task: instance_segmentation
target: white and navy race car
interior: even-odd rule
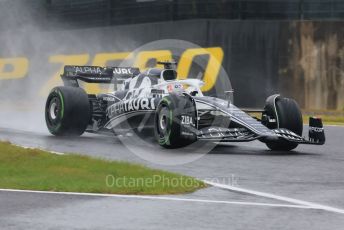
[[[64,86],[55,87],[50,93],[46,102],[45,115],[47,127],[52,134],[57,136],[70,135],[80,135],[85,132],[100,133],[113,133],[134,132],[138,133],[144,130],[154,130],[154,136],[160,145],[167,148],[176,148],[185,146],[197,141],[228,142],[244,142],[256,140],[263,142],[272,150],[292,150],[300,144],[309,144],[322,145],[326,141],[321,118],[310,118],[309,125],[309,135],[307,139],[302,137],[303,129],[302,115],[298,105],[294,100],[276,95],[268,96],[264,109],[259,110],[262,114],[261,119],[249,115],[249,111],[243,110],[233,105],[230,99],[205,96],[200,89],[204,83],[197,79],[178,80],[174,62],[157,62],[165,67],[161,69],[155,67],[140,73],[138,68],[124,67],[70,66],[65,66],[62,76]],[[95,95],[86,93],[79,85],[80,81],[91,83],[105,83],[111,85],[112,92]]]

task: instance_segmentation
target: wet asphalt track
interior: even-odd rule
[[[322,210],[304,209],[285,207],[254,206],[234,204],[130,199],[132,198],[95,197],[48,194],[34,194],[0,191],[0,229],[178,229],[182,228],[193,229],[344,229],[344,214],[334,213]],[[117,138],[90,134],[77,138],[56,138],[49,135],[46,131],[34,132],[12,129],[0,128],[0,139],[27,146],[39,147],[60,152],[74,152],[98,157],[142,163],[154,167],[182,173],[200,178],[233,178],[237,186],[258,191],[265,192],[344,209],[344,127],[326,127],[327,143],[323,146],[313,146],[305,145],[299,146],[294,152],[288,153],[268,151],[264,144],[258,142],[234,144],[229,146],[218,146],[208,154],[197,160],[188,164],[173,166],[167,166],[151,163],[141,159],[121,144]],[[195,193],[177,197],[197,199],[271,203],[287,203],[257,196],[243,194],[212,187]],[[228,179],[222,183],[229,183]]]

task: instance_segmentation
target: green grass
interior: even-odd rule
[[[123,162],[102,160],[74,154],[69,154],[59,155],[36,149],[28,149],[16,146],[6,142],[0,142],[0,188],[53,191],[78,192],[100,193],[123,194],[175,194],[192,192],[198,189],[206,187],[204,183],[193,178],[177,174],[149,168],[145,166]]]

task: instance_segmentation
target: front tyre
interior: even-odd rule
[[[303,125],[302,114],[300,109],[296,101],[292,99],[288,98],[284,98],[276,95],[272,95],[267,101],[265,108],[265,116],[271,118],[275,119],[275,127],[268,127],[271,128],[284,128],[289,130],[295,133],[300,136],[302,136],[303,129]],[[279,141],[268,142],[266,143],[267,147],[273,150],[289,151],[294,149],[299,145],[296,143],[284,140],[277,140]]]
[[[50,133],[57,136],[78,136],[84,133],[90,120],[91,113],[89,101],[88,96],[84,90],[80,88],[74,87],[64,86],[59,87],[55,87],[50,93],[46,102],[45,111],[45,118],[47,127]]]
[[[158,143],[162,146],[166,148],[177,148],[186,146],[192,143],[197,139],[195,134],[196,124],[196,111],[195,104],[191,96],[187,95],[170,95],[163,98],[159,104],[155,116],[155,136]]]

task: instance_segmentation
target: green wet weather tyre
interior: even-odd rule
[[[196,111],[194,102],[190,98],[186,96],[180,95],[170,95],[163,98],[160,102],[157,108],[155,116],[155,137],[160,146],[167,148],[178,148],[186,146],[192,143],[197,139],[195,135],[191,134],[188,136],[183,135],[182,116],[186,115],[190,117],[195,121],[196,119]]]
[[[45,109],[45,118],[47,127],[50,133],[57,136],[78,136],[83,134],[87,127],[90,121],[91,112],[90,108],[90,104],[86,92],[82,88],[65,86],[57,87],[52,89],[47,99]]]

